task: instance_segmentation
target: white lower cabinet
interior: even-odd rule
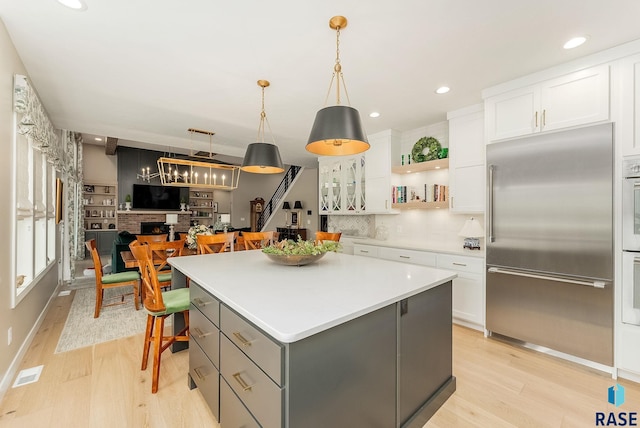
[[[426,266],[455,271],[458,276],[453,281],[452,311],[453,321],[459,324],[482,331],[484,327],[485,292],[484,281],[484,262],[483,258],[432,252],[373,245],[357,244],[354,251],[355,255],[379,258],[389,260]]]
[[[354,255],[356,255],[368,257],[376,257],[377,259],[378,255],[379,247],[367,245],[363,245],[357,244],[355,245],[354,246]]]
[[[422,251],[385,247],[380,247],[378,250],[378,257],[384,259],[409,263],[432,267],[436,267],[436,260],[437,256],[436,253],[431,253]]]

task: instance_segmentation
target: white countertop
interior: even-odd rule
[[[480,258],[485,258],[485,253],[483,244],[481,250],[472,250],[463,248],[461,243],[426,242],[421,242],[413,240],[394,240],[396,239],[380,240],[366,237],[348,236],[342,235],[341,242],[348,242],[352,244],[370,245],[377,246],[407,249],[421,251],[429,251],[434,252],[468,256]]]
[[[434,287],[455,278],[456,274],[449,271],[390,261],[336,253],[329,253],[316,263],[305,266],[281,266],[271,261],[259,250],[216,254],[188,256],[168,259],[170,264],[188,276],[206,290],[257,326],[281,342],[288,343],[300,340]]]

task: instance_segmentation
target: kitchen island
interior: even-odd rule
[[[455,390],[451,361],[451,280],[457,275],[449,271],[330,252],[315,264],[298,267],[276,265],[258,250],[241,252],[171,258],[175,284],[183,284],[185,275],[191,279],[190,342],[189,385],[198,387],[222,427],[246,426],[281,427],[421,427]]]

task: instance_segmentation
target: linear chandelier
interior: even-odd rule
[[[240,171],[240,167],[235,165],[220,164],[207,161],[193,160],[189,159],[181,159],[173,157],[162,157],[157,160],[158,170],[158,175],[163,186],[207,188],[230,191],[236,189],[238,186]],[[209,156],[201,156],[205,159],[213,159],[213,154],[211,151],[211,137],[215,134],[212,132],[189,128],[188,130],[191,134],[198,133],[209,135],[210,143],[210,149]],[[149,168],[147,168],[147,177],[149,174]],[[191,154],[194,155],[192,150]]]
[[[159,175],[163,186],[209,188],[221,190],[233,190],[238,187],[240,168],[234,165],[215,164],[210,162],[198,161],[166,157],[162,157],[157,160]]]

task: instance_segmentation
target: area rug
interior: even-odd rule
[[[55,353],[60,353],[108,341],[143,333],[146,325],[146,312],[140,304],[140,310],[136,311],[131,294],[125,297],[125,304],[115,306],[103,307],[98,318],[93,317],[95,306],[95,288],[89,288],[77,289],[64,327],[59,340]],[[105,291],[105,299],[122,293],[122,289],[110,289]]]

